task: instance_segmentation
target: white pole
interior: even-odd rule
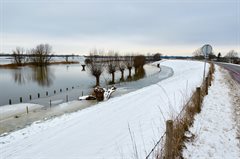
[[[205,78],[205,74],[206,64],[206,58],[205,56],[204,68],[203,77],[203,82]]]

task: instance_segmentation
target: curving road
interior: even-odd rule
[[[215,63],[218,64],[220,66],[221,66],[227,70],[228,70],[231,75],[233,78],[234,79],[240,84],[240,65],[233,64],[227,63]]]

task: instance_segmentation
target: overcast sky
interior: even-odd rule
[[[56,54],[87,54],[92,48],[105,49],[105,50],[112,49],[124,53],[134,52],[147,53],[160,52],[166,55],[191,55],[194,50],[207,43],[211,44],[215,52],[222,52],[223,54],[232,49],[240,52],[240,0],[183,0],[185,1],[170,0],[73,0],[0,0],[1,10],[1,17],[0,34],[1,41],[0,52],[10,53],[16,46],[27,48],[31,48],[41,43],[48,43],[53,46],[53,49]]]

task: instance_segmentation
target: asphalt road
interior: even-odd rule
[[[240,65],[235,65],[227,63],[215,63],[218,64],[220,66],[221,66],[227,70],[228,70],[231,75],[233,78],[234,79],[240,84]]]

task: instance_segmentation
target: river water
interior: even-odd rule
[[[19,103],[19,97],[23,97],[23,103],[33,103],[43,105],[43,108],[31,111],[28,114],[24,113],[18,113],[10,117],[3,118],[0,122],[0,134],[20,129],[36,121],[43,121],[65,114],[84,109],[91,106],[95,105],[98,101],[77,101],[78,97],[82,95],[90,94],[95,84],[95,78],[90,74],[89,70],[83,71],[80,64],[73,64],[69,65],[52,65],[45,68],[24,67],[20,67],[16,69],[0,69],[0,105],[4,105],[8,104],[8,99],[12,99],[12,104]],[[134,76],[134,69],[132,75],[134,78],[138,77],[138,80],[119,82],[120,78],[120,71],[116,72],[117,90],[112,95],[113,98],[159,82],[160,81],[173,75],[173,72],[171,68],[162,66],[161,71],[155,66],[146,64],[142,75],[138,76]],[[100,82],[103,87],[110,87],[106,84],[111,80],[111,76],[106,71],[102,74]],[[32,94],[32,99],[30,102],[29,95]],[[125,77],[127,76],[128,72],[126,69],[125,73]],[[39,92],[40,94],[40,98],[36,97]],[[3,106],[4,109],[10,106]],[[63,92],[59,92],[61,88]],[[46,91],[48,91],[48,95],[46,95]],[[54,89],[56,92],[54,95]]]
[[[11,69],[7,68],[0,68],[0,106],[9,104],[10,99],[12,104],[20,103],[20,97],[22,98],[22,102],[29,102],[30,100],[37,101],[38,97],[42,98],[58,96],[61,96],[61,94],[68,94],[69,91],[69,99],[75,99],[83,93],[88,94],[92,89],[95,84],[95,78],[91,75],[89,70],[83,71],[81,64],[72,64],[70,65],[51,65],[47,67],[34,67],[28,66]],[[144,65],[144,73],[141,77],[148,77],[153,75],[160,71],[158,67],[149,65]],[[105,86],[111,79],[111,77],[105,70],[100,79],[101,86]],[[143,87],[147,84],[145,83],[132,84],[131,88],[139,88]],[[120,73],[118,70],[116,73],[116,81],[118,82],[120,79]],[[73,89],[77,90],[75,94],[70,93]],[[126,69],[125,76],[127,76],[128,72]],[[64,100],[66,96],[62,96],[62,100]],[[132,74],[134,75],[134,70],[132,70]],[[45,105],[43,103],[36,103]]]

